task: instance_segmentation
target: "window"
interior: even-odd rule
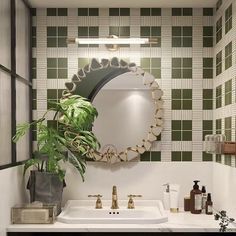
[[[67,8],[47,8],[47,16],[67,16]]]
[[[203,29],[203,47],[213,47],[213,27],[211,26],[204,26]]]
[[[178,151],[172,151],[171,154],[171,161],[192,161],[192,152],[188,151],[182,151],[184,152]]]
[[[192,47],[192,27],[186,26],[182,27],[178,26],[174,26],[173,28],[172,26],[172,47]]]
[[[232,104],[232,80],[228,80],[230,81],[225,82],[225,106],[228,105]]]
[[[143,38],[150,37],[155,37],[157,40],[157,44],[142,44],[141,47],[161,47],[161,27],[159,26],[150,26],[152,27],[146,26],[141,26],[140,29],[140,33],[141,37],[145,37]]]
[[[78,8],[78,16],[99,16],[99,9],[97,8]]]
[[[172,58],[172,78],[175,79],[181,78],[190,79],[192,78],[192,58]]]
[[[212,79],[213,77],[213,58],[203,58],[203,78],[206,79]]]
[[[231,117],[227,117],[224,119],[225,125],[224,124],[225,128],[225,133],[226,139],[227,141],[231,141],[232,140],[232,136],[231,132],[232,128],[232,119]]]
[[[109,16],[130,16],[130,8],[109,8]]]
[[[67,58],[47,58],[47,79],[66,79],[68,78],[67,65]]]
[[[67,37],[67,27],[47,27],[47,47],[67,47],[67,41],[66,43]]]
[[[213,108],[213,90],[211,89],[203,89],[203,110],[212,110]]]
[[[172,8],[172,16],[192,16],[192,8]]]
[[[140,11],[140,15],[143,16],[161,16],[161,8],[141,8]]]
[[[232,66],[232,42],[229,43],[229,44],[225,46],[225,70],[226,70]]]
[[[216,23],[216,43],[217,43],[221,40],[222,36],[222,17],[220,17]]]
[[[218,54],[217,52],[216,59],[216,76],[222,73],[222,52],[221,50]]]
[[[161,78],[161,58],[141,58],[141,62],[140,64],[141,68],[150,73],[154,76],[156,77],[154,78]]]
[[[203,16],[213,16],[213,8],[203,8]]]
[[[216,11],[219,9],[222,4],[222,0],[218,0],[216,4]]]
[[[172,120],[172,141],[192,141],[192,120]]]
[[[218,85],[220,86],[216,87],[216,108],[220,108],[222,105],[222,85]]]
[[[225,11],[225,34],[227,34],[232,28],[232,3]]]
[[[78,28],[78,37],[85,38],[91,37],[96,38],[99,36],[99,27],[95,26],[81,26],[79,27]],[[94,44],[78,44],[78,47],[99,47],[98,45]],[[119,36],[118,34],[117,36]]]
[[[213,121],[211,120],[203,120],[202,123],[202,128],[203,126],[202,131],[203,129],[202,134],[202,138],[203,142],[205,140],[205,136],[208,135],[213,134]]]
[[[192,108],[192,89],[172,89],[172,110],[182,110],[180,109],[187,110],[191,110]]]

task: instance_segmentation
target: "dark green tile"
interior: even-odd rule
[[[151,69],[151,74],[156,78],[161,78],[161,69]]]
[[[151,32],[150,27],[142,26],[140,28],[140,35],[143,36],[150,36],[151,34]]]
[[[185,151],[183,152],[182,153],[182,161],[192,161],[192,152]]]
[[[183,47],[192,47],[192,37],[184,37],[183,40]]]
[[[203,100],[203,110],[212,110],[213,108],[213,100]]]
[[[36,38],[32,38],[32,47],[36,47],[37,46],[37,42]]]
[[[32,64],[32,68],[36,68],[37,64],[37,59],[36,58],[32,58],[31,62]]]
[[[182,123],[183,130],[192,130],[192,121],[190,120],[183,120]]]
[[[58,16],[67,16],[67,8],[58,8]]]
[[[47,36],[57,36],[57,27],[47,27]]]
[[[214,134],[213,133],[213,131],[209,130],[201,132],[203,133],[202,141],[206,140],[205,139],[205,136],[208,135]]]
[[[109,29],[109,35],[114,35],[119,36],[119,27],[115,26],[110,26]]]
[[[57,38],[47,38],[47,47],[57,47]]]
[[[33,100],[32,103],[32,110],[37,110],[37,100]]]
[[[88,8],[78,8],[78,16],[88,16]]]
[[[161,161],[161,152],[159,151],[152,151],[151,154],[151,161]]]
[[[64,79],[67,79],[68,75],[67,73],[67,69],[58,69],[58,76],[59,80],[60,78]]]
[[[109,8],[109,16],[119,16],[119,8]]]
[[[177,151],[172,151],[171,154],[171,161],[181,161],[181,152]]]
[[[203,120],[203,130],[213,130],[213,121],[211,120]]]
[[[232,141],[232,135],[231,130],[225,130],[225,133],[226,141]]]
[[[37,99],[37,90],[36,89],[32,89],[32,99]]]
[[[181,16],[182,14],[182,9],[180,8],[172,8],[172,16]]]
[[[213,58],[203,58],[203,67],[209,68],[213,68]]]
[[[232,122],[232,118],[230,117],[226,117],[225,120],[225,129],[231,129],[232,127],[231,128]]]
[[[47,78],[50,79],[57,79],[57,69],[47,69]]]
[[[230,81],[225,82],[225,93],[231,92],[232,90],[232,80],[228,80]]]
[[[192,108],[192,100],[183,100],[182,103],[182,109],[185,110],[191,110]]]
[[[58,58],[58,68],[67,68],[67,58]]]
[[[57,121],[53,120],[48,120],[47,122],[47,126],[52,128],[57,129],[58,123]]]
[[[184,25],[183,30],[183,36],[192,36],[192,27],[187,26],[185,27]]]
[[[32,27],[32,36],[36,36],[36,27]]]
[[[183,58],[183,67],[186,68],[191,68],[192,66],[192,58]]]
[[[192,8],[183,8],[183,16],[192,16]]]
[[[174,79],[181,78],[181,69],[172,69],[172,78]]]
[[[54,104],[58,101],[56,100],[48,100],[47,103],[47,109],[49,109],[56,108],[56,104]]]
[[[56,68],[57,66],[57,58],[47,58],[47,67],[50,68]]]
[[[36,8],[31,8],[31,10],[32,16],[36,16],[37,13]]]
[[[181,58],[172,58],[172,68],[181,68]]]
[[[213,90],[211,89],[203,89],[203,99],[213,99]]]
[[[151,155],[149,151],[148,151],[144,152],[144,153],[140,155],[140,161],[150,161],[151,159]]]
[[[181,131],[172,131],[172,141],[181,141]]]
[[[213,26],[203,26],[203,36],[213,36]]]
[[[120,8],[120,16],[130,16],[130,8]]]
[[[182,38],[180,37],[172,37],[172,47],[181,47],[182,45]]]
[[[192,99],[192,89],[183,89],[183,99]]]
[[[97,8],[89,8],[89,16],[99,16],[99,9]]]
[[[213,69],[203,69],[203,78],[206,79],[212,79],[213,77]]]
[[[181,99],[182,95],[181,97],[181,89],[172,89],[172,100],[175,99]]]
[[[141,8],[140,11],[140,15],[143,16],[150,16],[151,14],[151,9],[149,8]]]
[[[57,9],[55,8],[47,8],[47,16],[56,16],[57,14]]]
[[[204,37],[203,40],[203,47],[213,47],[213,37]]]
[[[222,85],[220,85],[216,87],[216,97],[221,96],[222,92]]]
[[[225,59],[225,70],[226,70],[232,66],[232,55],[228,57]]]
[[[152,68],[160,68],[161,66],[161,58],[151,58],[151,64]]]
[[[224,162],[225,165],[231,166],[232,164],[232,159],[231,155],[225,155]]]
[[[94,27],[96,26],[92,27],[89,27],[89,36],[93,36],[91,37],[95,36],[99,36],[99,27]]]
[[[161,8],[151,8],[151,15],[154,16],[161,16]]]
[[[31,71],[32,75],[32,79],[36,79],[37,77],[37,70],[36,69],[32,69]]]
[[[57,99],[57,89],[47,89],[47,99]]]
[[[172,130],[181,130],[182,128],[181,129],[182,125],[181,120],[172,120]]]
[[[33,141],[37,141],[37,131],[32,131],[32,139]]]
[[[229,93],[225,95],[225,106],[228,105],[232,104],[232,95],[233,94]]]
[[[67,27],[58,27],[58,36],[67,36]]]
[[[67,38],[63,38],[65,37],[61,38],[58,38],[58,47],[67,47]]]
[[[150,68],[151,64],[150,63],[150,58],[141,58],[140,64],[142,68]]]
[[[182,141],[192,141],[192,131],[182,131]]]
[[[225,34],[227,34],[232,28],[232,18],[230,18],[225,24]]]
[[[191,78],[192,78],[192,69],[183,69],[183,78],[188,78],[186,79]]]
[[[62,96],[62,92],[63,94],[64,89],[58,89],[58,98],[59,100]]]
[[[125,37],[126,35],[126,37],[130,36],[130,27],[128,26],[121,26],[120,29],[120,35],[118,36]]]
[[[203,8],[203,16],[213,16],[213,8]]]
[[[172,26],[172,36],[181,36],[182,34],[182,27],[178,26]]]
[[[221,163],[222,161],[222,159],[221,154],[216,154],[216,162]]]
[[[175,110],[181,110],[182,106],[181,108],[181,100],[172,100],[172,109]]]
[[[157,26],[153,26],[152,28],[151,26],[151,36],[161,36],[161,27]]]
[[[84,27],[80,26],[82,27],[78,27],[78,36],[83,36],[81,37],[89,36],[88,33],[88,27]]]

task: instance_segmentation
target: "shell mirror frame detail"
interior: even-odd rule
[[[128,70],[128,72],[134,73],[137,77],[142,78],[143,84],[149,88],[150,90],[155,112],[154,111],[153,122],[150,126],[145,137],[143,138],[141,143],[135,146],[131,147],[127,147],[125,150],[118,153],[111,151],[101,152],[97,150],[90,149],[88,155],[91,158],[95,161],[105,162],[110,163],[125,162],[130,161],[138,157],[146,151],[150,150],[153,142],[157,140],[157,136],[160,135],[163,128],[163,113],[164,115],[163,105],[164,101],[162,100],[163,92],[160,88],[157,81],[154,76],[139,67],[137,67],[135,63],[128,63],[123,60],[119,60],[116,56],[110,60],[108,59],[101,59],[101,62],[94,58],[92,59],[90,64],[79,70],[77,74],[73,76],[71,82],[66,82],[65,85],[67,89],[65,92],[73,93],[76,89],[77,85],[79,85],[79,82],[86,78],[86,74],[90,73],[90,71],[95,71],[106,68],[110,67],[119,68],[124,68]]]

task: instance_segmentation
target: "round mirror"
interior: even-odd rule
[[[120,61],[115,57],[110,60],[104,59],[100,62],[95,59],[78,72],[78,76],[74,76],[71,83],[66,83],[67,89],[72,92],[88,98],[92,101],[98,112],[98,116],[94,123],[93,131],[101,144],[101,150],[91,150],[90,155],[94,160],[112,163],[120,161],[128,161],[132,160],[151,148],[152,143],[161,132],[163,124],[162,115],[163,117],[163,102],[161,98],[163,94],[154,77],[150,74],[137,67],[133,62],[129,64],[122,60]]]

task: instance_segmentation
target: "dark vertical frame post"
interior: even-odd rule
[[[16,78],[14,74],[16,74],[16,5],[15,0],[11,0],[11,73],[12,71],[11,78],[11,128],[12,138],[15,134],[16,130]],[[16,163],[16,144],[12,141],[11,140],[12,144],[12,164]]]

